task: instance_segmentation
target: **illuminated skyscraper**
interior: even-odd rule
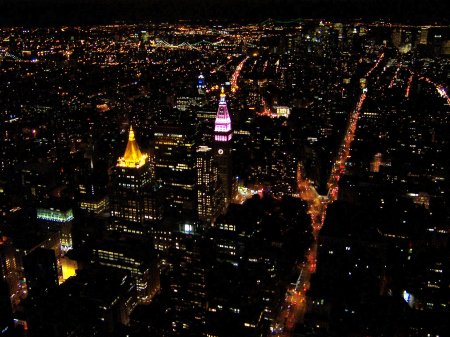
[[[155,171],[157,180],[162,184],[165,198],[166,210],[172,215],[184,213],[191,213],[195,211],[196,198],[195,191],[196,176],[195,157],[195,126],[190,125],[186,120],[182,120],[176,125],[172,124],[160,125],[155,128]]]
[[[138,301],[146,304],[152,297],[159,283],[155,276],[156,266],[153,260],[154,256],[149,238],[155,225],[162,215],[158,198],[158,190],[153,181],[153,172],[152,163],[148,155],[141,151],[136,141],[134,131],[130,126],[128,141],[123,157],[119,157],[113,175],[112,183],[113,187],[110,201],[112,218],[109,229],[124,234],[127,239],[123,236],[118,240],[114,235],[96,243],[94,248],[91,262],[117,269],[124,269],[130,272],[136,286]],[[130,304],[133,308],[136,303]]]
[[[197,150],[197,204],[198,216],[200,220],[210,224],[215,221],[222,208],[222,190],[220,187],[218,180],[218,169],[214,162],[213,154],[213,150],[206,146],[200,146]]]
[[[219,178],[223,186],[224,196],[224,208],[227,208],[232,198],[232,158],[231,154],[232,146],[232,132],[231,121],[226,101],[226,96],[222,87],[222,90],[218,110],[216,115],[214,133],[214,145],[215,157],[218,168],[218,172]]]
[[[421,27],[420,33],[419,44],[426,45],[427,45],[428,41],[428,35],[429,31],[428,28]]]
[[[207,271],[202,251],[201,238],[195,231],[193,224],[180,224],[179,230],[174,232],[174,237],[176,244],[169,250],[168,259],[170,266],[168,273],[168,279],[169,285],[168,289],[169,301],[171,309],[171,314],[173,336],[205,336],[204,332],[206,323],[205,319],[207,306],[207,298],[206,277]]]
[[[19,286],[19,279],[17,271],[17,265],[16,260],[15,251],[14,247],[10,238],[3,236],[2,238],[0,235],[0,283],[5,282],[8,287],[8,296],[12,302],[9,304],[14,304],[19,296],[18,292]]]
[[[197,86],[198,92],[200,95],[204,95],[205,93],[205,87],[206,89],[205,80],[205,76],[204,78],[203,74],[200,74],[198,78]]]
[[[110,200],[112,221],[109,229],[123,233],[135,235],[142,235],[148,232],[146,224],[159,219],[161,215],[158,205],[155,187],[152,182],[152,176],[150,159],[147,154],[141,152],[139,147],[136,141],[134,131],[130,126],[128,143],[123,157],[119,158],[112,177],[112,183],[113,187]]]

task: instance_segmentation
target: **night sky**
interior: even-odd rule
[[[0,0],[0,26],[21,25],[84,24],[106,23],[114,21],[125,21],[132,22],[148,20],[169,20],[190,19],[204,21],[211,19],[254,22],[268,18],[310,18],[349,19],[360,18],[373,20],[381,18],[413,23],[420,22],[447,21],[450,16],[447,1],[436,0],[285,0]]]

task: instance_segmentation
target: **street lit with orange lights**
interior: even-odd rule
[[[245,64],[249,58],[249,56],[248,56],[242,60],[237,66],[233,74],[230,82],[231,84],[231,90],[232,92],[236,92],[238,89],[238,83],[241,71]]]
[[[325,220],[327,205],[337,200],[339,180],[345,173],[345,167],[347,160],[350,156],[351,145],[354,139],[356,130],[362,107],[367,96],[367,89],[364,87],[355,108],[350,115],[346,131],[336,159],[333,164],[327,186],[329,191],[327,196],[320,196],[309,179],[305,178],[302,172],[302,167],[299,163],[297,170],[297,185],[300,198],[308,203],[308,213],[311,218],[314,240],[305,257],[305,262],[299,266],[299,278],[294,287],[290,287],[287,292],[286,297],[278,318],[272,329],[272,333],[280,337],[291,336],[297,323],[302,323],[306,307],[306,293],[309,288],[311,274],[315,273],[316,269],[317,249],[317,238]],[[366,80],[370,75],[379,65],[385,56],[383,52],[379,57],[375,64],[366,74]]]
[[[447,93],[446,90],[443,85],[439,84],[436,83],[429,78],[427,77],[420,77],[419,79],[423,80],[435,87],[435,88],[440,96],[446,100],[448,105],[450,105],[450,98]]]
[[[407,87],[405,93],[405,98],[409,98],[411,86],[413,79],[413,75],[412,73],[408,79],[408,82]]]

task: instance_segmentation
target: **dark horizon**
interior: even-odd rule
[[[369,0],[365,1],[353,0],[200,0],[67,0],[60,1],[52,0],[32,1],[28,0],[0,0],[2,11],[0,15],[0,26],[31,26],[103,24],[119,21],[131,22],[192,20],[202,23],[212,20],[218,20],[240,22],[258,22],[266,19],[323,18],[333,20],[348,20],[361,19],[370,21],[383,19],[403,23],[448,23],[448,5],[443,1],[435,0],[427,1],[421,0],[412,2],[407,0]]]

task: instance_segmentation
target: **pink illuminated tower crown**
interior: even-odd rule
[[[233,198],[232,167],[232,132],[231,121],[225,97],[224,89],[222,88],[219,105],[215,121],[214,136],[213,148],[215,149],[215,160],[218,170],[218,177],[223,189],[224,195],[223,210],[224,212]]]
[[[231,121],[226,101],[226,96],[223,88],[222,88],[218,110],[216,115],[214,133],[214,137],[215,141],[222,142],[226,142],[231,140],[232,134]]]

